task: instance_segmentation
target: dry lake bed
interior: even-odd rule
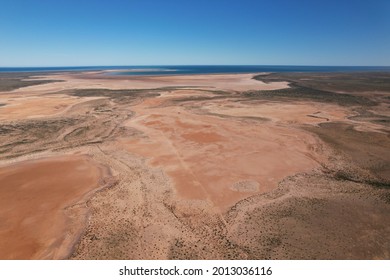
[[[84,72],[30,73],[0,73],[0,259],[390,259],[390,73],[381,72],[361,73],[282,73],[144,76],[109,75],[103,71]]]

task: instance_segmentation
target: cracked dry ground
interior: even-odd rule
[[[0,259],[327,259],[390,259],[390,165],[389,110],[390,74],[284,74],[252,75],[213,75],[157,77],[106,77],[98,73],[59,73],[33,80],[35,84],[0,93],[0,217]]]

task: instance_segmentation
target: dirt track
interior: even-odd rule
[[[368,84],[360,85],[363,76],[350,75],[340,80],[332,74],[328,76],[336,85],[331,87],[319,77],[295,76],[261,75],[252,80],[253,75],[201,75],[158,77],[109,77],[96,73],[62,73],[40,78],[44,83],[18,88],[0,93],[0,191],[15,208],[11,211],[5,202],[0,204],[0,216],[8,222],[0,227],[0,232],[7,244],[0,243],[1,258],[156,259],[390,259],[390,191],[389,186],[390,146],[388,122],[389,94],[382,85],[380,93],[367,91]],[[16,204],[21,194],[32,198],[37,193],[42,193],[37,200],[29,201],[33,209],[50,202],[50,212],[58,223],[50,223],[39,210],[26,212],[25,203]],[[31,227],[22,219],[35,219],[40,222]],[[357,86],[349,93],[345,84],[354,85],[354,78]],[[52,186],[59,190],[58,194],[51,192]],[[60,163],[62,168],[49,167]],[[14,181],[10,176],[21,178]],[[58,170],[66,169],[66,174]]]

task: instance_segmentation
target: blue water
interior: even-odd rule
[[[193,66],[187,65],[189,66],[100,66],[72,67],[0,67],[0,72],[52,72],[75,71],[108,70],[124,70],[117,72],[110,72],[109,75],[172,75],[195,74],[213,74],[242,73],[265,72],[360,72],[373,71],[390,72],[390,66],[271,66],[264,65],[242,66],[232,65],[216,66]]]

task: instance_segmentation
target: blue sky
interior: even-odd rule
[[[0,67],[13,66],[60,66],[147,65],[213,65],[239,64],[244,65],[367,65],[390,66],[390,1],[330,0],[325,1],[305,0],[233,0],[153,0],[68,0],[64,1],[50,0],[0,0]]]

